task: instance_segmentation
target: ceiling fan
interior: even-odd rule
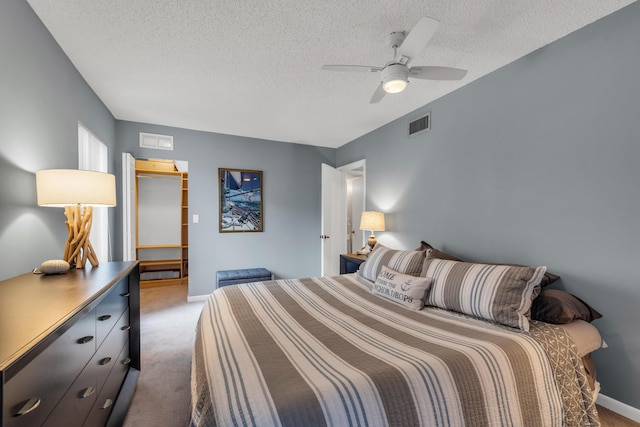
[[[466,75],[467,70],[449,67],[433,66],[409,66],[413,58],[420,54],[435,33],[440,23],[433,18],[423,17],[406,36],[404,31],[392,32],[390,36],[390,44],[394,51],[394,58],[383,67],[356,65],[323,65],[321,69],[331,71],[364,72],[381,72],[381,82],[371,98],[370,103],[378,103],[386,93],[400,93],[407,87],[409,77],[413,78],[431,80],[460,80]]]

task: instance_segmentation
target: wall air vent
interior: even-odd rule
[[[139,146],[143,148],[160,149],[173,151],[174,147],[173,136],[155,134],[145,133],[139,132]]]
[[[431,124],[431,120],[430,118],[431,114],[430,112],[425,115],[417,119],[410,122],[408,132],[409,137],[417,135],[426,131],[430,130]]]

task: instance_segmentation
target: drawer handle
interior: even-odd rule
[[[131,326],[130,325],[126,325],[122,327],[121,328],[122,331],[126,331],[131,329]]]
[[[94,394],[96,390],[95,388],[90,386],[91,387],[86,388],[82,394],[81,393],[80,398],[86,398]]]
[[[84,344],[92,341],[95,338],[92,336],[86,336],[77,340],[77,343],[82,344]]]
[[[113,359],[110,357],[106,357],[102,359],[99,362],[100,365],[107,365]]]
[[[131,293],[128,292],[120,294],[121,297],[125,297],[126,298],[130,296],[130,294]]]
[[[113,403],[114,402],[110,399],[106,399],[106,400],[102,406],[101,405],[100,409],[106,409],[110,407]]]
[[[30,399],[29,399],[23,407],[19,410],[15,416],[22,416],[27,414],[33,411],[38,408],[41,402],[40,398],[35,397]]]
[[[99,317],[98,318],[99,321],[104,321],[108,320],[113,316],[109,315],[103,315]]]
[[[131,363],[132,359],[127,357],[128,358],[123,359],[122,363],[123,365],[127,365]]]

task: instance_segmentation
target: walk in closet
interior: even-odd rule
[[[188,281],[188,173],[185,168],[180,168],[173,160],[143,159],[136,159],[136,256],[140,263],[140,281],[141,287],[180,285],[187,285]]]

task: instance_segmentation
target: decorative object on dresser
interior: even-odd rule
[[[385,231],[385,225],[384,214],[380,212],[370,211],[366,211],[362,213],[360,223],[360,230],[368,230],[372,232],[367,242],[368,251],[363,248],[366,252],[372,251],[377,242],[373,231]]]
[[[49,260],[42,263],[39,268],[35,272],[47,275],[48,274],[61,274],[67,272],[70,268],[69,263],[64,260]]]
[[[367,256],[358,254],[340,254],[340,274],[355,273],[363,262],[367,261]]]
[[[64,207],[67,220],[68,237],[65,247],[64,260],[76,268],[84,268],[87,258],[94,267],[98,266],[99,262],[91,244],[89,238],[92,222],[92,210],[94,206],[103,207],[112,207],[116,205],[115,176],[107,173],[85,170],[51,169],[36,171],[37,202],[39,206]]]
[[[136,262],[104,262],[99,268],[76,269],[62,275],[50,275],[26,274],[0,282],[0,374],[2,381],[0,427],[27,426],[121,426],[134,391],[140,369],[139,267]]]

